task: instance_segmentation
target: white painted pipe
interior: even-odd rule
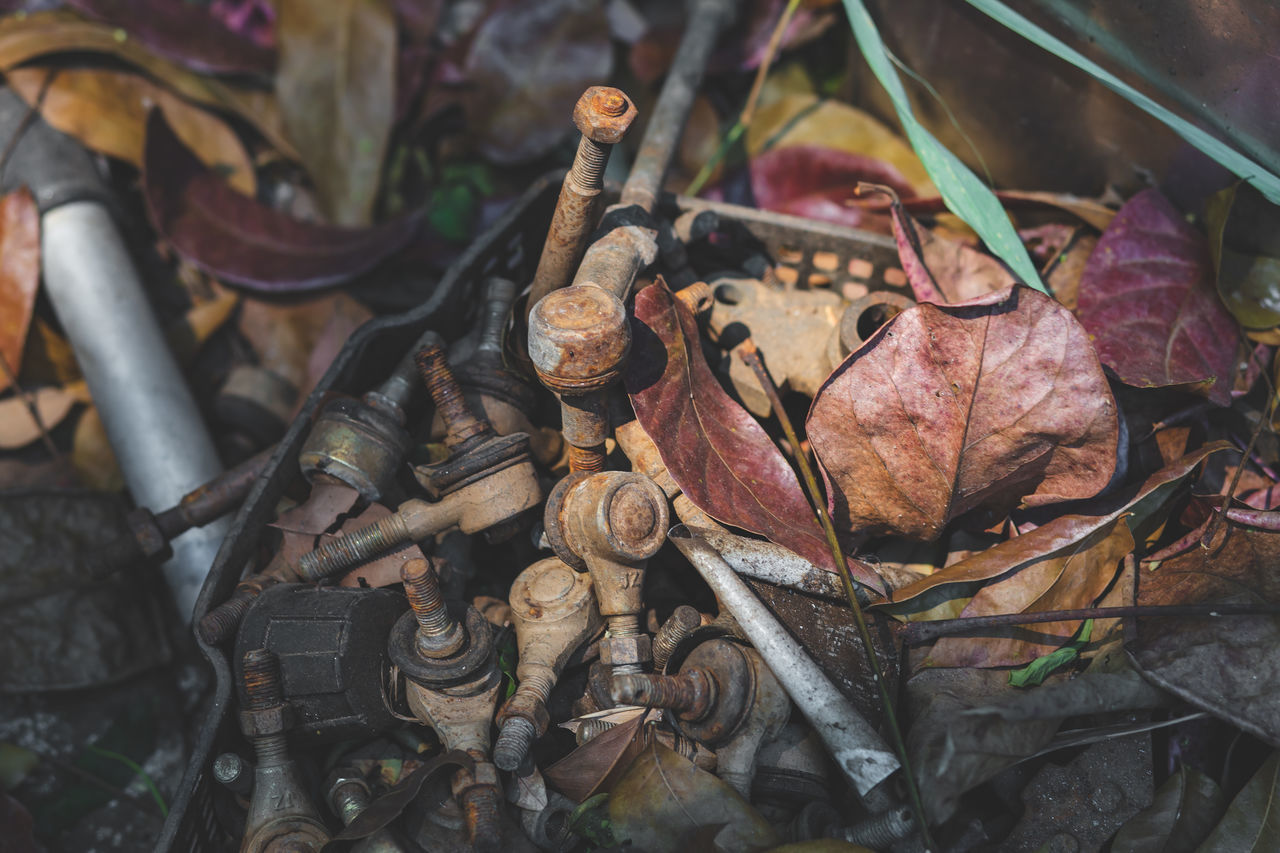
[[[831,753],[837,764],[850,780],[860,795],[864,796],[900,768],[900,762],[876,731],[857,712],[817,665],[737,575],[732,567],[710,544],[683,525],[676,525],[668,534],[669,538],[697,570],[738,624]]]
[[[200,413],[148,302],[142,284],[109,212],[97,201],[72,201],[47,210],[41,220],[44,287],[72,346],[135,503],[158,511],[174,505],[187,493],[221,473],[221,464]],[[173,555],[162,569],[182,619],[189,621],[197,596],[230,523],[225,519],[188,531],[172,541]]]

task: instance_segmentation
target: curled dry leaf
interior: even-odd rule
[[[1280,257],[1276,257],[1280,250],[1275,237],[1278,210],[1247,184],[1236,184],[1212,196],[1206,205],[1205,216],[1218,293],[1230,311],[1242,325],[1254,329],[1270,328],[1280,324]]]
[[[825,475],[834,522],[850,532],[899,534],[926,540],[937,538],[951,519],[978,506],[1009,510],[1021,499],[1035,505],[1093,496],[1107,484],[1115,468],[1118,427],[1115,403],[1087,336],[1071,314],[1044,295],[1020,286],[962,306],[921,304],[894,317],[835,370],[814,399],[806,430]]]
[[[45,430],[52,430],[68,415],[78,399],[78,395],[63,388],[48,387],[36,390],[30,396],[40,420],[39,425],[32,415],[27,399],[16,395],[0,400],[0,450],[10,450],[20,448],[37,441],[42,436],[41,423]]]
[[[1094,605],[1114,579],[1121,560],[1134,549],[1134,540],[1127,524],[1115,517],[1071,548],[1049,558],[1034,560],[1009,576],[981,588],[958,615],[964,617],[1085,608]],[[1038,624],[984,633],[983,637],[956,637],[939,639],[923,665],[939,667],[989,667],[1022,665],[1053,651],[1069,641],[1081,627],[1079,620]]]
[[[643,727],[647,714],[640,713],[594,737],[545,770],[544,777],[547,784],[575,802],[582,802],[597,793],[610,791],[635,758],[644,748]]]
[[[633,346],[623,379],[640,424],[654,442],[671,476],[693,504],[717,520],[764,536],[829,571],[835,570],[830,548],[794,472],[760,424],[724,392],[701,354],[697,324],[690,310],[674,297],[662,279],[637,294],[632,329]],[[857,561],[849,561],[854,578],[879,590],[881,585],[873,570]]]
[[[1238,327],[1216,294],[1207,240],[1181,217],[1175,208],[1156,190],[1144,190],[1123,206],[1102,236],[1081,277],[1078,298],[1078,317],[1093,341],[1100,358],[1124,383],[1139,387],[1177,386],[1209,398],[1219,405],[1228,405],[1238,341]]]
[[[235,133],[218,117],[190,104],[137,74],[101,69],[68,69],[55,72],[36,68],[20,68],[5,74],[10,86],[29,106],[38,103],[41,115],[51,126],[79,140],[88,148],[142,167],[147,119],[150,109],[158,107],[177,136],[206,166],[223,174],[233,188],[250,197],[256,192],[256,182],[251,161]],[[41,100],[47,76],[53,75]]]
[[[732,851],[759,851],[775,847],[780,840],[771,825],[735,791],[717,777],[697,767],[690,761],[654,741],[632,761],[630,767],[614,789],[609,801],[608,811],[615,838],[625,845],[628,841],[649,853],[663,853],[696,849]],[[705,842],[715,840],[711,845],[694,843],[695,837]],[[709,839],[703,831],[710,831]]]
[[[963,243],[943,237],[920,225],[905,211],[894,187],[875,184],[860,184],[860,192],[883,194],[890,199],[892,228],[902,265],[918,302],[955,303],[985,296],[1012,286],[1017,280],[998,260]]]
[[[275,64],[275,51],[261,46],[229,29],[203,6],[190,3],[175,3],[170,0],[70,0],[70,5],[92,18],[123,29],[153,51],[198,72],[218,74],[271,74]]]
[[[395,114],[395,71],[398,52],[395,21],[391,0],[332,0],[319,4],[305,0],[282,0],[278,5],[277,33],[280,49],[280,67],[276,76],[276,88],[286,129],[318,191],[323,208],[334,223],[348,227],[369,225],[382,174],[382,162]]]
[[[10,374],[17,376],[21,369],[26,340],[32,319],[40,275],[40,243],[39,214],[30,192],[24,187],[0,197],[0,355],[8,369],[0,371],[0,392],[11,385]]]
[[[1189,473],[1209,455],[1233,448],[1227,442],[1217,442],[1205,446],[1151,475],[1141,484],[1102,502],[1093,515],[1075,514],[1060,516],[1026,533],[1006,540],[895,591],[892,604],[883,605],[894,614],[910,619],[912,610],[917,612],[930,601],[914,602],[917,598],[945,586],[976,584],[1031,565],[1038,561],[1057,558],[1077,551],[1083,542],[1094,540],[1118,518],[1124,516],[1136,539]],[[952,598],[959,593],[939,590]]]
[[[119,29],[63,12],[41,12],[23,16],[0,17],[0,69],[7,71],[32,59],[63,53],[83,53],[106,54],[142,69],[155,81],[189,100],[235,114],[253,126],[284,155],[296,158],[296,153],[284,133],[279,106],[273,93],[232,85],[194,72],[147,50],[138,40],[124,37]]]
[[[298,221],[231,190],[220,177],[206,169],[179,140],[159,112],[153,111],[148,121],[143,174],[147,206],[154,226],[188,261],[222,280],[265,291],[298,291],[338,284],[366,271],[403,246],[417,230],[418,218],[412,215],[363,230],[315,225]]]
[[[568,0],[546,0],[536,3],[513,3],[501,7],[483,22],[474,35],[465,63],[469,85],[469,119],[477,131],[481,153],[499,163],[527,162],[547,153],[574,128],[570,120],[575,102],[586,88],[610,77],[613,55],[607,18],[602,4],[583,4]]]

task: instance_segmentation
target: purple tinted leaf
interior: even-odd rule
[[[624,380],[640,425],[653,440],[671,476],[694,505],[718,520],[764,536],[826,570],[834,570],[833,558],[818,520],[802,491],[795,473],[759,423],[724,392],[702,356],[695,318],[660,280],[636,295],[632,350]],[[881,582],[871,569],[854,560],[849,563],[857,580],[879,590]]]
[[[1217,296],[1207,240],[1189,225],[1157,190],[1145,190],[1126,203],[1103,234],[1080,279],[1078,303],[1078,318],[1093,339],[1100,358],[1124,383],[1139,387],[1182,386],[1222,406],[1229,405],[1238,334],[1235,322]]]
[[[877,159],[817,145],[797,145],[772,149],[752,159],[750,163],[751,187],[758,206],[764,209],[887,233],[890,228],[884,210],[870,210],[865,204],[856,203],[856,188],[861,181],[890,186],[904,198],[915,194],[908,180],[893,165]]]
[[[70,5],[89,17],[121,28],[155,52],[196,71],[217,74],[270,74],[275,66],[275,51],[235,33],[201,5],[172,0],[68,0]]]
[[[177,138],[158,111],[153,111],[148,120],[143,176],[147,206],[154,226],[183,256],[202,269],[222,280],[265,291],[301,291],[341,283],[369,270],[408,242],[418,228],[419,216],[413,215],[363,230],[316,225],[298,221],[232,190],[220,177],[206,168]]]
[[[548,153],[573,127],[570,119],[575,103],[586,88],[609,79],[613,58],[608,22],[602,4],[583,4],[570,0],[545,0],[535,3],[512,3],[489,16],[476,31],[465,64],[471,88],[467,113],[477,132],[482,153],[498,163],[526,162]]]

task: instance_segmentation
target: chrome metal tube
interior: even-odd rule
[[[200,413],[154,316],[137,273],[109,212],[97,201],[71,201],[46,210],[41,219],[44,286],[72,346],[134,500],[139,506],[166,507],[177,504],[186,493],[221,473],[221,465]],[[225,518],[182,534],[172,542],[173,556],[162,568],[181,617],[187,620],[219,546],[230,526]]]
[[[860,795],[865,796],[899,768],[900,762],[876,731],[858,713],[821,670],[710,544],[683,525],[676,525],[667,535],[706,581],[723,606],[730,611],[743,631],[830,751],[837,764],[853,784]]]

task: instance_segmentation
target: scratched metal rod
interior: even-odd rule
[[[838,765],[848,777],[860,795],[865,796],[901,767],[900,762],[871,725],[859,715],[818,666],[737,575],[733,569],[710,544],[682,524],[670,529],[668,537],[697,570],[721,602],[734,616],[738,624],[831,752]]]

